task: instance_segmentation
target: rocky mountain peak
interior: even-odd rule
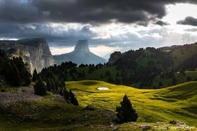
[[[80,40],[77,42],[77,46],[76,44],[74,51],[79,52],[80,51],[87,52],[91,51],[89,50],[88,41],[86,40]]]
[[[79,40],[76,45],[74,51],[72,51],[72,52],[60,55],[54,55],[53,57],[56,63],[57,64],[61,64],[62,62],[71,61],[77,64],[77,65],[84,64],[96,64],[103,63],[107,62],[107,61],[99,56],[96,55],[89,50],[88,41],[86,40]]]

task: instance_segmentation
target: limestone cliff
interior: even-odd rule
[[[47,67],[54,64],[53,58],[48,45],[45,39],[43,38],[32,38],[30,39],[25,39],[14,41],[6,40],[0,41],[0,49],[6,50],[8,54],[11,57],[19,57],[19,56],[23,58],[24,62],[28,63],[29,67],[30,67],[31,73],[36,67],[36,69],[39,73],[44,67]]]

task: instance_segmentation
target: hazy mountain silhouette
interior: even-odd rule
[[[75,47],[74,51],[60,55],[54,55],[53,57],[55,61],[57,64],[61,64],[62,62],[71,61],[77,64],[77,65],[84,64],[93,64],[104,63],[108,61],[96,55],[89,50],[88,41],[86,40],[79,40],[76,46]]]

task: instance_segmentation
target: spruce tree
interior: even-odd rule
[[[126,94],[125,95],[123,98],[123,100],[124,101],[120,102],[121,106],[116,107],[117,117],[117,123],[131,122],[131,121],[133,122],[137,121],[138,116],[135,110],[136,109],[133,109],[132,105]]]
[[[46,84],[47,91],[51,91],[52,87],[52,84],[50,79],[47,79]]]
[[[79,105],[74,93],[70,90],[69,92],[70,96],[70,101],[73,105],[78,106]]]
[[[65,100],[68,102],[70,102],[70,96],[69,91],[65,88],[63,91],[63,95]]]
[[[38,74],[36,69],[34,69],[32,80],[35,82],[38,78]]]
[[[46,95],[47,91],[46,87],[42,80],[40,79],[42,78],[38,78],[38,79],[35,84],[34,87],[34,91],[36,95],[38,95],[42,96]]]
[[[11,72],[12,76],[11,83],[15,86],[20,86],[21,82],[20,72],[19,71],[16,65],[14,63],[12,66],[12,74]]]

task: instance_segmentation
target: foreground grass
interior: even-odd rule
[[[54,101],[54,97],[50,94],[41,100],[39,101],[21,101],[14,103],[10,103],[7,105],[1,105],[0,114],[0,131],[21,131],[26,130],[33,131],[37,130],[42,131],[50,130],[48,131],[59,130],[75,130],[84,131],[88,130],[92,131],[99,130],[138,130],[142,130],[138,127],[141,125],[151,124],[152,130],[160,130],[167,126],[174,127],[169,130],[178,130],[177,125],[169,125],[169,123],[165,123],[161,125],[156,125],[156,122],[168,122],[172,120],[178,120],[192,126],[197,126],[197,110],[196,112],[197,104],[197,82],[190,82],[171,87],[156,90],[152,89],[138,89],[130,87],[120,85],[116,85],[108,83],[102,81],[88,80],[82,81],[72,81],[66,83],[67,89],[71,89],[75,93],[80,105],[78,107],[68,104],[61,102]],[[138,114],[138,123],[127,123],[119,125],[114,125],[113,121],[115,117],[115,112],[116,106],[119,106],[120,101],[122,101],[123,94],[127,94]],[[109,90],[103,91],[96,89],[101,86],[107,87],[111,89]],[[90,104],[96,109],[92,111],[86,109],[85,111],[85,107]],[[191,129],[195,130],[197,129],[192,127]]]

